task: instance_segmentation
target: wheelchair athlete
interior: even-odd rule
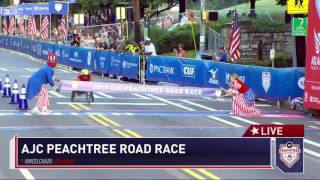
[[[93,81],[93,76],[89,71],[88,69],[82,69],[80,73],[80,75],[78,75],[77,80],[80,81]],[[89,98],[91,99],[91,102],[94,102],[94,99],[93,92],[76,91],[72,91],[71,98],[71,102],[75,102],[74,101],[76,94],[77,96],[81,96],[81,95],[85,94],[89,97],[87,97],[88,101],[90,101]]]

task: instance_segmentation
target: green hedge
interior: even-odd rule
[[[192,30],[190,25],[185,25],[183,26],[179,26],[169,31],[154,27],[150,29],[150,36],[156,47],[157,53],[160,54],[171,52],[172,52],[173,48],[177,48],[178,43],[182,43],[185,45],[185,49],[188,50],[194,49],[194,44],[193,39]],[[193,25],[195,31],[197,47],[198,47],[199,37],[199,25],[194,24],[196,25]]]
[[[292,58],[290,54],[288,53],[279,53],[276,57],[274,61],[275,61],[275,67],[281,68],[282,67],[292,67]],[[260,60],[255,60],[239,59],[241,60],[236,63],[238,64],[249,65],[258,66],[271,67],[272,65],[272,61],[270,60],[264,60],[258,61]]]

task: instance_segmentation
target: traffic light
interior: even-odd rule
[[[208,16],[208,20],[211,21],[217,21],[218,19],[218,12],[216,11],[209,11]]]

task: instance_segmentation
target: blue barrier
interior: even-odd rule
[[[138,79],[138,71],[139,57],[138,55],[126,54],[116,52],[112,52],[98,51],[94,49],[80,48],[46,42],[27,39],[25,38],[0,35],[0,47],[12,50],[21,52],[43,60],[47,59],[48,54],[54,52],[57,54],[59,63],[68,66],[75,68],[86,68],[92,71],[97,72],[122,76],[132,79]]]
[[[250,66],[220,63],[218,62],[189,59],[181,59],[176,57],[160,56],[150,56],[147,61],[147,65],[146,76],[147,80],[169,82],[185,85],[217,88],[222,87],[227,88],[230,75],[236,73],[254,90],[258,97],[260,97],[277,100],[285,100],[289,98],[299,97],[303,97],[304,89],[304,68],[275,68]],[[133,79],[138,79],[139,55],[125,54],[114,52],[99,51],[92,49],[80,48],[27,39],[23,38],[0,35],[0,47],[25,53],[40,59],[46,59],[48,54],[54,52],[57,54],[59,63],[65,65],[76,68],[87,68],[95,72],[124,76]]]
[[[258,97],[279,100],[284,100],[295,97],[303,97],[304,90],[304,68],[280,68],[260,67],[221,63],[212,61],[208,61],[189,59],[181,59],[176,57],[158,56],[150,56],[148,59],[146,75],[148,80],[157,81],[161,81],[177,83],[181,85],[188,85],[219,88],[220,87],[228,88],[229,78],[232,73],[237,73],[243,81],[253,89]]]

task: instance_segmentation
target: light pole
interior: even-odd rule
[[[205,21],[202,21],[201,19],[200,26],[200,52],[201,52],[205,51],[206,45],[205,46],[206,36],[206,25]],[[204,12],[205,10],[205,0],[201,0],[200,2],[201,6],[201,12]]]

